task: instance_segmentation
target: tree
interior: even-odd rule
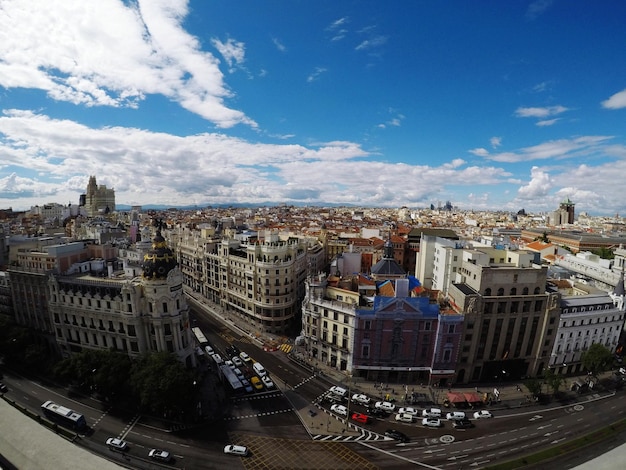
[[[541,394],[542,381],[538,379],[534,378],[530,378],[525,380],[524,384],[528,390],[530,394],[534,397],[536,397]]]
[[[610,367],[613,361],[613,355],[611,351],[603,345],[599,343],[594,343],[585,351],[583,353],[581,357],[581,363],[592,375],[596,376],[597,374],[606,370]]]
[[[555,395],[558,393],[559,389],[564,382],[565,381],[562,375],[555,373],[553,369],[547,369],[544,374],[544,376],[546,383],[552,390]]]

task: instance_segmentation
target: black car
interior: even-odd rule
[[[7,386],[3,383],[0,383],[0,393],[4,393],[3,394],[7,392],[8,390]]]
[[[241,352],[238,347],[234,345],[230,345],[226,350],[227,353],[232,356],[238,356],[240,353]]]
[[[460,420],[455,420],[453,423],[453,427],[459,429],[464,429],[473,428],[474,424],[468,419],[458,419]]]
[[[393,429],[387,429],[389,430],[385,431],[385,436],[390,437],[403,443],[409,442],[409,437],[405,434],[397,430]]]
[[[389,415],[388,414],[387,412],[381,409],[368,407],[366,410],[366,414],[367,414],[374,417],[385,418]]]

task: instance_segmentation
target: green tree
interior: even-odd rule
[[[534,378],[530,378],[525,380],[524,384],[528,390],[530,394],[534,397],[536,397],[541,394],[542,381],[538,379]]]
[[[196,402],[196,390],[195,385],[198,380],[194,373],[186,368],[174,355],[166,352],[146,354],[138,359],[132,365],[130,381],[133,392],[138,398],[140,407],[145,410],[168,417],[179,418],[184,412],[189,410]]]
[[[552,390],[555,395],[559,392],[560,387],[564,384],[565,380],[563,376],[555,373],[553,369],[547,369],[544,374],[544,378],[546,383]]]
[[[581,362],[584,367],[595,376],[595,375],[608,369],[611,365],[613,361],[613,355],[611,351],[603,345],[599,343],[594,343],[585,351],[583,353],[581,357]]]

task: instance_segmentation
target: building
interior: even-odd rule
[[[572,281],[567,280],[559,282],[551,283],[553,289],[558,290],[561,296],[560,303],[561,311],[555,340],[550,356],[548,367],[560,374],[577,374],[584,371],[581,361],[581,357],[592,344],[599,343],[608,348],[612,353],[616,351],[624,324],[625,311],[624,306],[624,283],[622,275],[620,286],[616,288],[617,295],[612,295],[586,285],[578,286]]]
[[[534,376],[548,365],[558,326],[559,311],[558,294],[546,292],[547,268],[536,263],[536,254],[523,250],[515,251],[484,247],[463,250],[462,264],[449,290],[448,300],[454,310],[465,315],[464,336],[457,371],[456,382],[465,383],[478,381],[487,382],[502,380],[517,380],[527,376]]]
[[[549,216],[549,221],[551,225],[556,226],[570,224],[574,224],[575,218],[575,204],[568,199],[570,198],[567,198],[561,202],[558,210],[552,212]]]
[[[383,382],[410,383],[446,384],[454,378],[462,333],[463,316],[453,312],[440,312],[438,304],[431,302],[428,296],[416,296],[421,291],[419,283],[414,277],[406,275],[394,257],[394,246],[389,240],[385,245],[383,258],[371,268],[371,277],[363,274],[327,277],[323,275],[310,276],[307,280],[307,289],[302,308],[302,333],[306,350],[312,362],[325,364],[352,375]]]
[[[113,189],[109,189],[104,185],[97,185],[95,176],[90,176],[87,188],[85,194],[81,195],[80,200],[80,206],[84,206],[86,208],[88,217],[93,217],[110,213],[115,211],[115,193]]]
[[[49,312],[57,343],[64,356],[87,349],[115,350],[123,352],[132,357],[151,352],[167,351],[176,355],[180,361],[190,367],[195,365],[194,347],[189,322],[189,311],[183,291],[183,278],[173,253],[158,230],[152,242],[152,249],[145,253],[141,277],[129,278],[109,264],[105,276],[94,275],[94,270],[85,271],[53,272],[48,276],[49,294]]]

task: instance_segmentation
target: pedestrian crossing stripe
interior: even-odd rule
[[[293,346],[290,344],[285,344],[287,343],[280,345],[279,348],[282,351],[286,353],[288,353],[292,350]]]

